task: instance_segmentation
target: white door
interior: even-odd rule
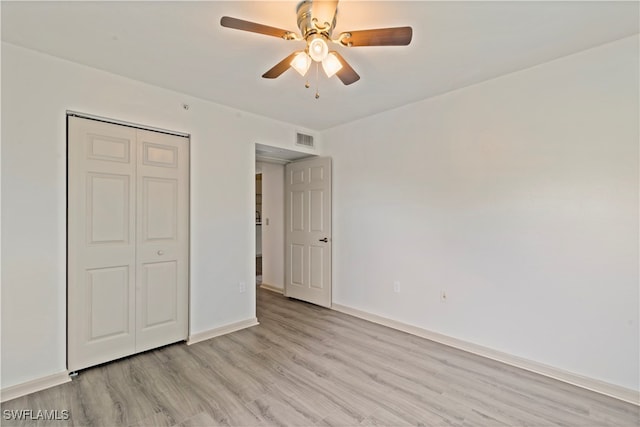
[[[185,339],[187,334],[188,250],[188,139],[143,131],[123,126],[69,116],[68,159],[68,369],[73,371],[132,354],[149,348]],[[155,168],[177,169],[181,172],[154,173]],[[155,259],[149,256],[150,251],[155,251]]]
[[[135,229],[136,182],[135,177],[136,133],[134,129],[73,117],[69,117],[68,178],[68,366],[72,371],[131,354],[135,347],[135,254],[136,250]]]
[[[170,343],[185,339],[187,335],[188,303],[188,182],[188,149],[185,138],[154,132],[138,130],[138,162],[137,175],[138,191],[137,214],[137,254],[136,271],[138,287],[136,302],[136,353]]]
[[[285,184],[286,204],[285,219],[286,223],[285,242],[285,295],[291,297],[326,307],[331,307],[331,162],[331,158],[315,158],[291,163],[286,166],[285,172],[286,180]]]

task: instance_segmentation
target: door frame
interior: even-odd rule
[[[295,147],[289,147],[285,148],[280,146],[258,143],[254,143],[254,167],[252,173],[254,181],[257,171],[255,166],[257,162],[276,164],[283,166],[283,169],[288,164],[293,162],[307,160],[322,157],[319,153],[311,153]],[[271,291],[286,295],[286,243],[284,243],[286,236],[286,223],[283,232],[283,246],[281,250],[283,273],[283,278],[282,289],[271,286],[267,283],[264,287],[264,233],[262,238],[263,252],[263,283],[260,287]],[[258,157],[256,153],[258,149],[257,145],[271,147],[275,149],[274,153],[270,153],[269,157]],[[277,150],[284,151],[288,153],[295,152],[304,155],[298,159],[290,160],[278,157]],[[283,198],[283,222],[285,221],[286,211],[286,194]],[[252,189],[252,199],[254,207],[256,202],[255,193],[255,185]],[[257,247],[254,247],[252,259],[255,259]],[[286,172],[282,182],[284,188],[286,181]],[[262,217],[264,229],[264,220],[265,216],[263,211]],[[333,273],[331,273],[331,280],[333,283]],[[263,187],[264,185],[264,173],[263,175]],[[265,199],[263,193],[263,205]],[[255,268],[253,274],[255,278]],[[255,261],[252,262],[255,267]],[[333,215],[333,207],[331,212]],[[333,259],[330,260],[333,264]]]

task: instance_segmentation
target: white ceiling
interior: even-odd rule
[[[362,77],[351,86],[344,86],[337,78],[327,79],[322,73],[319,79],[320,100],[314,98],[315,73],[311,89],[304,89],[304,79],[291,69],[276,80],[261,79],[260,75],[304,43],[223,28],[219,24],[220,17],[226,15],[296,31],[296,1],[130,2],[16,2],[2,1],[2,40],[166,88],[311,129],[322,130],[369,115],[476,83],[635,34],[639,31],[638,2],[504,2],[340,1],[336,33],[348,30],[411,25],[415,33],[409,47],[336,47]]]

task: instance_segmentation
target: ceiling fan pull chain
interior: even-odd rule
[[[319,99],[320,96],[319,91],[319,62],[316,62],[316,89],[315,98],[318,99]]]

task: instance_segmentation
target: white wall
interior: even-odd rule
[[[284,235],[285,231],[284,224],[284,165],[269,163],[260,163],[262,174],[262,190],[263,194],[262,217],[262,262],[263,274],[262,283],[271,287],[284,289]]]
[[[256,316],[254,286],[247,286],[247,293],[238,293],[238,282],[255,283],[254,171],[256,142],[292,149],[296,127],[249,114],[3,43],[2,48],[2,376],[2,388],[58,373],[66,369],[66,308],[65,303],[66,223],[66,148],[65,111],[69,109],[191,134],[191,292],[190,333],[194,334]],[[190,105],[188,112],[182,108],[183,102]]]
[[[638,161],[638,37],[633,37],[323,132],[325,153],[334,158],[334,266],[333,299],[337,303],[629,389],[639,390]],[[393,293],[393,280],[401,281],[401,293]],[[446,303],[439,302],[442,289],[449,295]]]

